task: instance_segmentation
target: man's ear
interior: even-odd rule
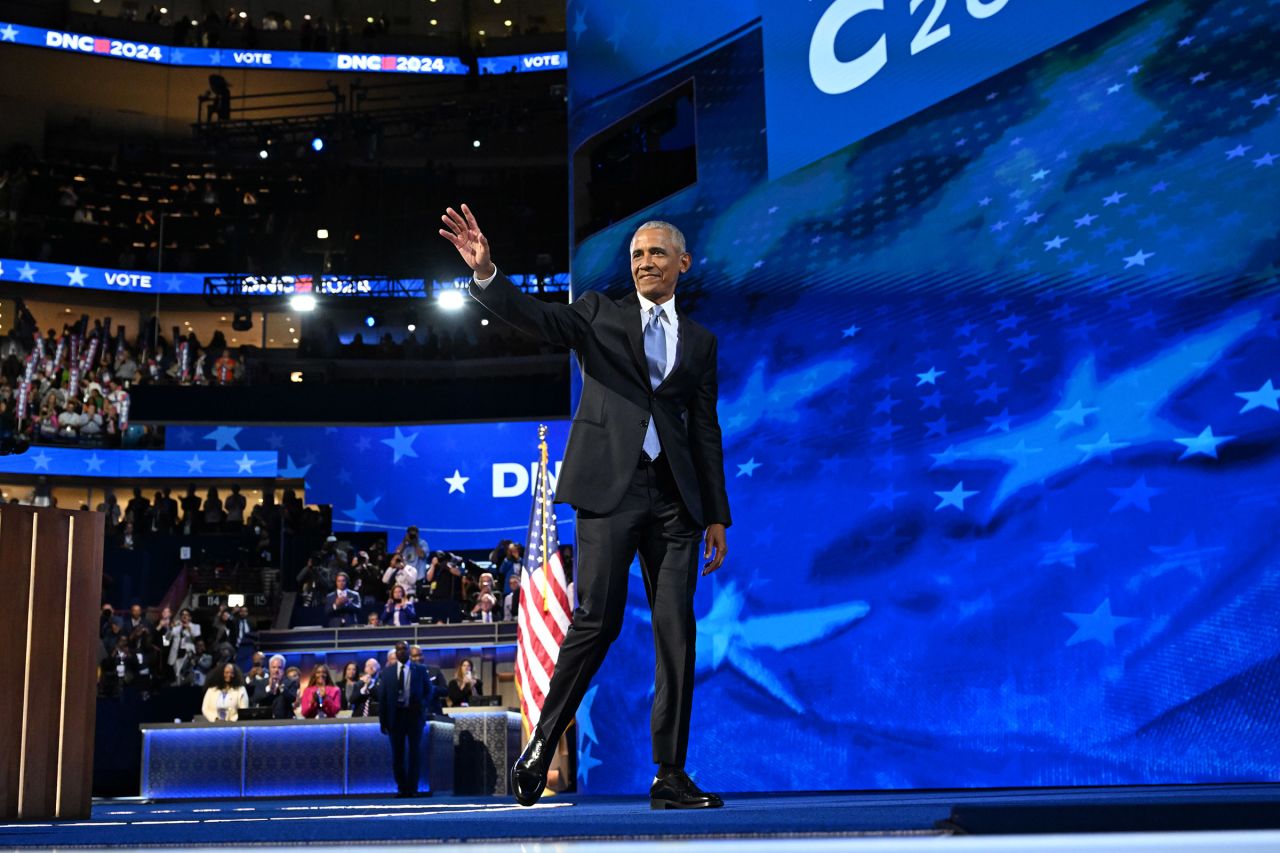
[[[692,260],[691,254],[686,252],[681,255],[680,262],[680,270],[682,273],[686,272],[691,268]]]

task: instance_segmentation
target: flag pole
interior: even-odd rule
[[[548,612],[550,558],[547,548],[547,506],[549,502],[547,475],[548,457],[548,450],[546,439],[548,428],[545,424],[539,424],[539,444],[540,458],[539,475],[542,506],[541,519],[541,546],[543,559],[542,564],[543,573],[542,578],[542,605],[544,613]]]

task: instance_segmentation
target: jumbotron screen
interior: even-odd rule
[[[699,582],[697,672],[689,766],[706,787],[733,791],[1276,781],[1280,745],[1280,561],[1274,536],[1280,503],[1280,161],[1280,6],[1267,0],[848,0],[651,3],[643,18],[622,0],[576,0],[568,5],[576,288],[626,292],[629,235],[645,219],[670,219],[684,230],[695,263],[677,291],[677,306],[719,335],[719,408],[733,516],[726,567]],[[578,715],[579,783],[587,792],[631,792],[649,783],[653,648],[644,587],[634,567],[627,623]]]

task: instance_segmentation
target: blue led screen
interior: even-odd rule
[[[690,78],[696,87],[698,183],[577,244],[572,259],[573,288],[626,292],[628,236],[644,219],[667,218],[684,228],[694,260],[676,302],[719,335],[719,404],[733,517],[726,568],[699,583],[698,681],[689,764],[705,787],[727,791],[1069,785],[1275,780],[1280,762],[1280,638],[1274,628],[1280,589],[1274,534],[1280,499],[1280,115],[1280,6],[1267,0],[1186,0],[1088,5],[1094,18],[1023,14],[1063,3],[924,1],[889,64],[951,56],[932,76],[899,77],[910,113],[886,126],[851,131],[844,112],[888,116],[894,92],[867,86],[785,128],[772,118],[780,84],[795,86],[793,104],[814,103],[814,81],[778,52],[772,22],[795,3],[701,4],[658,46],[617,37],[625,2],[570,2],[570,136],[576,147]],[[628,621],[578,715],[579,781],[588,793],[642,792],[652,776],[647,728],[654,658],[642,583],[633,576]],[[1007,20],[1039,51],[1004,63],[945,50],[981,25],[1016,43]],[[851,62],[885,32],[869,11],[838,29],[837,58]],[[941,8],[929,32],[950,23],[955,38],[910,54],[910,34]],[[823,144],[774,159],[803,130]],[[826,8],[859,4],[821,0],[802,15],[813,27]]]

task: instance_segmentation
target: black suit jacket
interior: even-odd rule
[[[399,706],[399,693],[398,666],[394,664],[382,668],[376,688],[376,697],[379,704],[379,714],[382,730],[386,732],[398,729],[405,731],[420,729],[424,726],[431,695],[430,675],[423,664],[410,663],[410,693],[408,705],[404,707]]]
[[[639,301],[635,290],[616,301],[590,290],[568,305],[546,303],[525,294],[499,273],[487,287],[471,286],[472,295],[496,315],[532,336],[575,350],[583,380],[582,395],[572,423],[556,491],[556,500],[599,515],[611,512],[619,505],[639,460],[650,417],[653,421],[685,507],[700,528],[716,522],[729,527],[731,521],[724,477],[721,431],[717,414],[717,340],[712,333],[681,312],[675,363],[664,382],[652,389],[643,344]]]

